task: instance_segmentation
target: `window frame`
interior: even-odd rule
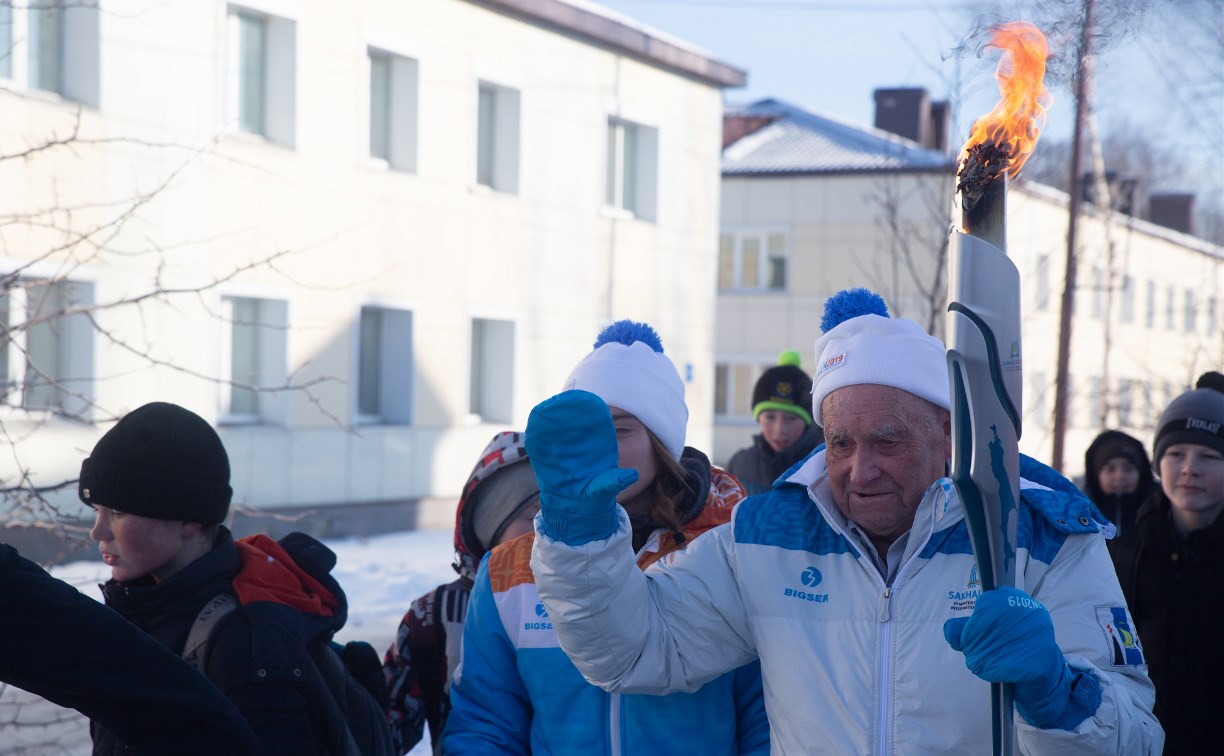
[[[513,422],[515,405],[514,397],[516,386],[515,377],[519,335],[519,325],[516,319],[496,315],[475,313],[469,319],[469,338],[468,397],[467,412],[469,419],[475,422],[508,424]],[[489,341],[498,337],[504,338],[508,335],[508,341]],[[510,364],[508,369],[503,366],[508,359]]]
[[[505,194],[520,194],[521,131],[522,115],[522,95],[521,90],[482,78],[477,80],[473,185],[478,188]]]
[[[365,46],[363,119],[365,131],[361,157],[367,166],[413,174],[418,173],[419,148],[420,88],[420,63],[417,57],[401,52],[402,48],[393,45],[369,42]],[[375,59],[384,60],[386,69],[385,100],[383,117],[386,131],[386,154],[376,154],[374,148],[374,134],[376,99],[374,89]]]
[[[793,235],[789,226],[770,225],[766,226],[727,226],[720,230],[718,248],[718,273],[717,294],[786,295],[790,291],[793,267]],[[758,241],[757,281],[766,282],[772,278],[771,262],[778,258],[770,254],[770,241],[771,237],[781,237],[784,249],[782,256],[784,281],[781,287],[771,287],[763,283],[755,286],[744,286],[744,241],[749,238]],[[724,288],[722,280],[723,262],[723,241],[727,236],[732,238],[731,261],[731,286]]]
[[[657,219],[659,128],[610,114],[606,122],[604,187],[603,202],[604,207],[640,220],[652,222]]]
[[[289,420],[289,393],[280,389],[289,381],[288,359],[290,323],[288,298],[266,291],[244,288],[230,288],[220,292],[219,311],[221,324],[218,408],[218,425],[286,425]],[[252,326],[256,338],[253,382],[256,404],[254,412],[234,411],[234,383],[248,383],[235,379],[233,358],[235,319],[233,308],[238,299],[254,305],[254,321],[242,324]]]
[[[247,0],[223,5],[224,48],[226,52],[222,63],[226,69],[223,109],[225,131],[232,135],[293,149],[296,143],[297,65],[297,20],[283,14],[282,4],[270,3],[265,0]],[[247,91],[244,87],[242,28],[244,20],[261,24],[261,46],[259,79],[261,91],[259,129],[254,129],[244,122],[243,110]]]
[[[408,426],[414,423],[414,402],[416,386],[415,327],[416,309],[403,303],[380,300],[371,300],[360,303],[352,325],[352,346],[350,392],[351,414],[356,425]],[[363,315],[368,310],[379,311],[377,386],[379,404],[375,413],[366,412],[362,407],[360,394],[363,377]],[[402,339],[402,349],[392,351],[396,339]]]
[[[16,281],[28,283],[14,286],[0,297],[7,318],[6,327],[18,322],[27,326],[12,334],[8,343],[0,347],[6,348],[0,376],[0,417],[38,418],[59,416],[88,421],[92,419],[95,372],[94,364],[95,328],[84,311],[95,303],[95,284],[92,280],[39,274],[41,265],[29,266]],[[29,395],[30,354],[36,350],[30,343],[31,333],[40,334],[48,332],[54,335],[54,374],[47,377],[52,383],[46,388],[55,396],[52,403],[31,405]],[[34,318],[29,313],[29,291],[36,286],[55,287],[57,300],[56,309],[75,311],[29,326]],[[22,311],[19,321],[12,318],[13,311]],[[10,390],[18,397],[14,402]]]

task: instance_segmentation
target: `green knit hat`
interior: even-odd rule
[[[801,358],[798,352],[791,350],[780,353],[778,365],[765,371],[755,385],[753,396],[753,417],[755,421],[762,412],[770,410],[786,411],[797,415],[803,419],[806,424],[810,425],[814,422],[808,407],[811,400],[812,382],[810,377],[800,368]]]

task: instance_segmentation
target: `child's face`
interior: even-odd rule
[[[636,470],[639,474],[639,479],[620,493],[616,500],[631,511],[630,503],[653,483],[658,474],[658,465],[646,426],[633,415],[615,407],[610,408],[616,431],[618,450],[618,467]]]
[[[807,429],[807,424],[798,414],[781,410],[764,410],[758,417],[758,424],[766,442],[774,452],[779,452],[787,448],[799,440]]]
[[[1209,524],[1224,510],[1224,455],[1210,447],[1196,444],[1172,444],[1165,452],[1160,461],[1161,484],[1173,507],[1200,518],[1202,522]]]
[[[1116,457],[1109,460],[1105,466],[1101,468],[1098,474],[1098,482],[1101,489],[1105,494],[1119,495],[1132,493],[1138,488],[1139,480],[1139,469],[1126,458]]]
[[[158,582],[168,577],[191,561],[186,558],[186,523],[149,518],[120,511],[97,505],[95,522],[89,536],[98,543],[105,563],[111,567],[113,579],[122,582],[135,580],[150,575]]]

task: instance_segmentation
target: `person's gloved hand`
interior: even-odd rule
[[[1038,728],[1073,730],[1085,719],[1095,712],[1100,702],[1100,682],[1093,674],[1071,669],[1056,642],[1051,618],[1045,607],[1022,590],[1010,587],[983,592],[977,599],[972,616],[950,619],[944,625],[945,638],[953,649],[964,653],[968,669],[980,678],[993,683],[1013,683],[1015,707],[1028,723]]]
[[[615,429],[609,409],[601,398],[586,391],[570,390],[549,398],[535,407],[530,414],[525,432],[525,446],[540,488],[541,517],[540,528],[550,538],[575,546],[609,537],[617,528],[616,495],[639,478],[636,470],[618,468],[618,449]]]

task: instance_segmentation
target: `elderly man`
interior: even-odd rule
[[[760,657],[774,753],[989,753],[991,746],[990,682],[1014,682],[1018,744],[1025,753],[1160,753],[1164,736],[1152,713],[1154,693],[1103,539],[1104,518],[1066,480],[1031,460],[1023,460],[1016,589],[981,592],[958,494],[946,474],[950,446],[948,379],[943,345],[911,321],[889,318],[882,306],[862,310],[859,298],[839,296],[827,303],[823,335],[817,341],[812,413],[828,443],[786,473],[768,493],[742,501],[732,520],[646,573],[634,569],[626,514],[614,503],[617,492],[637,478],[635,471],[616,469],[616,440],[607,408],[590,393],[567,391],[534,408],[525,440],[541,486],[541,511],[532,563],[541,597],[562,645],[588,680],[612,691],[660,693],[696,689],[716,675]]]

